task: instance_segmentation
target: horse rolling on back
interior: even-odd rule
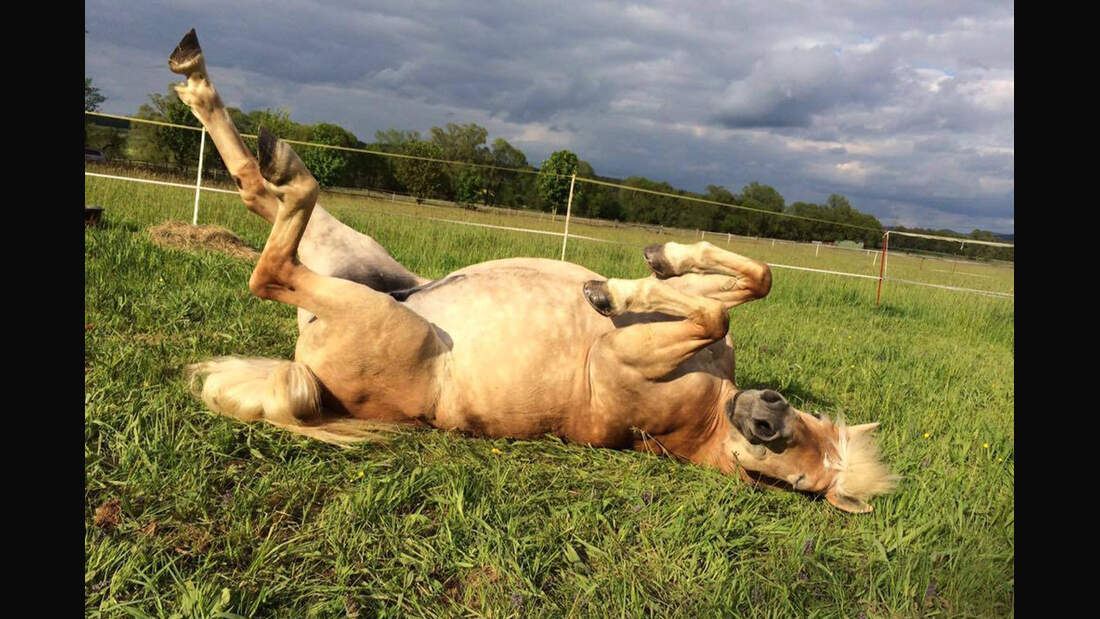
[[[774,390],[740,390],[735,387],[733,343],[728,334],[730,308],[768,295],[773,277],[767,264],[704,243],[654,245],[643,256],[654,275],[638,280],[606,278],[580,265],[546,259],[514,258],[471,265],[432,282],[409,271],[372,238],[343,225],[316,204],[319,185],[288,144],[261,128],[258,159],[246,148],[209,78],[194,30],[185,35],[168,62],[171,70],[187,78],[175,90],[205,127],[237,185],[245,207],[272,223],[272,230],[248,284],[255,296],[297,306],[299,332],[294,361],[223,356],[189,367],[193,390],[211,410],[246,421],[263,421],[337,445],[368,439],[396,425],[424,426],[488,437],[529,438],[550,434],[579,444],[651,452],[741,475],[747,480],[819,495],[849,513],[872,511],[866,499],[892,490],[897,480],[879,459],[871,424],[849,426],[797,410]]]

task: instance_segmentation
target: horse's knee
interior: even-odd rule
[[[722,302],[714,301],[707,304],[697,315],[692,317],[693,321],[702,329],[702,339],[717,340],[725,337],[728,332],[729,326],[729,314]]]

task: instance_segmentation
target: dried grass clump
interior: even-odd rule
[[[168,221],[148,229],[148,234],[153,242],[163,247],[188,251],[205,250],[217,251],[235,257],[254,261],[258,260],[260,253],[245,243],[232,232],[219,226],[207,225],[194,226],[182,221]]]

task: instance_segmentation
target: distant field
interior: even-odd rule
[[[572,237],[579,235],[642,248],[652,243],[674,241],[687,243],[705,240],[770,263],[844,272],[876,277],[880,274],[880,251],[869,249],[861,250],[767,239],[761,239],[667,229],[655,233],[655,227],[594,220],[573,219],[570,224],[569,246],[600,243]],[[325,193],[319,202],[336,215],[354,217],[364,212],[400,217],[445,219],[558,233],[563,232],[564,216],[534,211],[494,208],[474,210],[412,203],[399,198],[394,201],[341,193]],[[1007,265],[894,252],[889,254],[886,275],[903,280],[1005,293],[1014,292],[1014,269]],[[236,207],[235,198],[223,194],[203,193],[199,223],[218,223],[222,217],[230,217]],[[193,208],[193,193],[175,188],[168,199],[179,209],[174,216],[190,221]],[[556,250],[551,242],[545,257],[559,258],[561,241],[558,236]],[[98,165],[96,171],[133,175],[131,170],[115,170]],[[883,294],[889,294],[889,289],[907,284],[886,282]],[[175,182],[193,183],[193,179],[162,176]],[[228,183],[217,185],[225,189],[234,188]],[[878,285],[868,281],[867,286],[874,288]],[[567,260],[573,256],[567,248]]]
[[[889,283],[876,310],[874,281],[777,269],[770,297],[731,311],[740,388],[776,387],[800,408],[845,414],[852,423],[879,420],[884,456],[905,479],[895,495],[873,499],[874,513],[851,517],[804,495],[748,489],[740,480],[651,456],[539,441],[479,440],[434,431],[410,432],[391,443],[340,450],[264,426],[237,423],[206,412],[188,394],[179,372],[187,363],[226,353],[291,358],[295,340],[294,308],[256,299],[246,289],[250,263],[214,253],[165,250],[149,242],[144,228],[168,219],[191,220],[193,191],[86,177],[86,203],[106,207],[104,226],[86,231],[85,320],[86,614],[93,616],[447,616],[982,616],[1011,615],[1014,601],[1014,303],[1004,299]],[[560,231],[550,220],[325,195],[321,202],[336,216],[375,238],[412,271],[431,278],[483,260],[522,255],[558,258],[561,238],[413,219],[410,214]],[[646,276],[638,248],[652,242],[693,239],[573,223],[569,232],[621,241],[629,245],[570,240],[567,258],[610,277]],[[888,269],[899,278],[1008,291],[1013,287],[1012,270],[994,266],[951,262],[892,257]],[[832,249],[735,242],[731,249],[771,262],[878,275],[867,252]],[[199,222],[225,226],[259,249],[269,228],[232,196],[206,193]]]

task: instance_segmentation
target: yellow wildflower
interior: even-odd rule
[[[499,455],[503,453],[502,451],[497,448],[492,448],[491,451],[491,453]]]
[[[927,432],[923,435],[925,439],[926,439],[930,438],[930,433]]]

